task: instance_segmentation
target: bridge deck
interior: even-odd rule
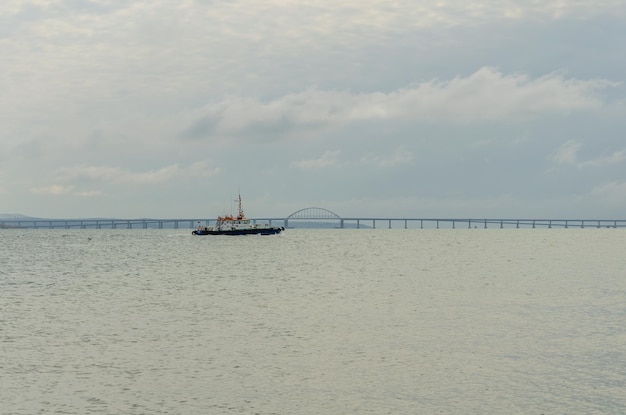
[[[402,218],[362,217],[342,218],[336,217],[324,218],[288,217],[286,218],[258,218],[252,219],[253,223],[276,223],[288,228],[290,220],[292,225],[296,222],[297,227],[305,227],[302,222],[314,221],[332,224],[327,227],[343,228],[416,228],[420,229],[427,228],[543,228],[621,228],[626,227],[626,220],[604,219],[494,219],[448,218]],[[199,225],[210,226],[215,223],[215,219],[195,219],[60,219],[0,220],[0,227],[12,227],[34,229],[191,229]]]

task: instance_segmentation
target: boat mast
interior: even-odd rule
[[[241,195],[239,193],[238,200],[238,219],[244,219],[245,215],[243,210],[242,205]]]

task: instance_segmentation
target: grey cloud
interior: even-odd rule
[[[279,134],[294,128],[307,128],[361,121],[414,119],[432,121],[459,122],[501,121],[531,117],[539,117],[554,113],[594,109],[603,105],[599,92],[614,85],[602,79],[585,80],[567,79],[559,74],[550,74],[534,79],[519,74],[506,75],[492,68],[483,68],[468,77],[459,77],[446,81],[431,81],[385,93],[354,93],[311,89],[297,94],[290,94],[272,101],[266,102],[250,98],[232,98],[207,108],[207,114],[190,126],[186,135],[194,137],[215,133],[228,135],[253,132],[270,132]]]

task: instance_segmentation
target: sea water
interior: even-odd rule
[[[625,414],[626,402],[626,231],[619,229],[293,230],[277,236],[195,237],[187,230],[0,230],[0,414],[584,414]]]

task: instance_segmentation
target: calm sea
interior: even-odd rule
[[[344,230],[290,230],[276,237],[193,237],[188,230],[0,230],[0,414],[557,414],[626,414],[626,231],[617,229]]]

